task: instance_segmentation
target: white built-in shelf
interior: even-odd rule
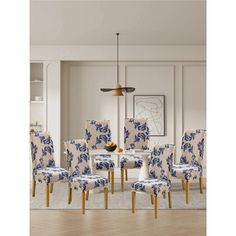
[[[34,83],[43,83],[43,80],[32,80],[29,82]]]
[[[44,101],[30,101],[31,104],[44,104],[46,102]]]

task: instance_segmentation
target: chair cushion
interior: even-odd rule
[[[33,179],[40,182],[52,183],[60,181],[67,181],[68,179],[68,173],[65,169],[57,167],[47,167],[45,168],[39,169],[35,169],[33,173]]]
[[[170,182],[162,180],[157,179],[153,179],[149,178],[144,180],[133,182],[131,185],[131,189],[137,191],[149,193],[155,195],[153,196],[157,196],[163,194],[163,192],[168,192],[170,188]]]
[[[175,164],[177,165],[173,165],[171,169],[171,175],[174,177],[185,180],[194,180],[200,177],[200,172],[198,167],[197,166],[193,166],[189,164]]]
[[[75,187],[73,188],[77,190],[80,188],[83,191],[88,191],[99,187],[103,187],[107,186],[108,182],[108,180],[107,178],[96,175],[91,174],[89,175],[85,175],[70,177],[69,182],[70,180],[71,187]]]
[[[96,169],[99,170],[114,170],[115,165],[114,161],[111,157],[110,155],[98,155],[100,156],[95,156],[94,162],[95,164]]]
[[[141,168],[143,164],[143,160],[141,156],[123,156],[120,161],[120,167],[123,169],[128,169]]]

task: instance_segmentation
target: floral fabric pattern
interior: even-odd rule
[[[146,119],[140,119],[128,118],[130,119],[125,119],[124,134],[124,147],[126,150],[135,149],[145,150],[148,149],[149,135],[149,130]],[[136,156],[125,156],[121,157],[120,164],[121,168],[127,169],[140,168],[142,167],[143,163],[142,157],[140,156],[134,155]]]
[[[51,183],[59,181],[67,181],[68,177],[68,173],[65,169],[56,167],[53,155],[54,153],[53,142],[48,132],[41,132],[35,131],[37,132],[31,132],[30,135],[31,148],[31,152],[33,171],[33,180],[38,180],[36,181],[42,182]]]
[[[104,149],[105,144],[106,144],[111,141],[111,137],[110,122],[109,120],[95,121],[97,120],[89,120],[86,122],[85,137],[89,147],[89,149],[95,150],[93,149]],[[111,155],[99,155],[94,158],[95,160],[95,165],[97,170],[113,170],[115,165],[114,161],[112,160]]]
[[[194,180],[199,178],[200,176],[200,172],[198,168],[199,167],[192,166],[188,164],[175,164],[177,165],[173,165],[171,172],[172,176],[180,179],[187,180]]]
[[[131,188],[136,191],[149,193],[155,195],[153,196],[157,196],[163,194],[163,192],[168,192],[170,187],[168,184],[168,182],[159,180],[157,179],[146,179],[141,181],[137,181],[133,183],[132,182]]]
[[[106,156],[108,155],[99,155],[101,156],[96,156],[94,160],[95,165],[97,170],[105,170],[109,171],[114,170],[115,164],[113,160],[112,161],[110,154],[107,158]]]
[[[173,166],[171,173],[173,177],[175,177],[186,180],[191,180],[196,179],[200,176],[202,176],[202,172],[203,168],[202,166],[205,146],[205,139],[206,131],[202,129],[198,129],[194,130],[193,129],[189,129],[184,132],[182,139],[182,140],[181,150],[182,152],[179,164]]]
[[[123,156],[120,160],[120,167],[124,169],[130,169],[137,168],[141,168],[143,164],[143,160],[141,156]]]
[[[125,119],[124,134],[124,146],[126,150],[133,149],[141,149],[143,150],[148,149],[149,134],[149,130],[146,119],[140,119],[128,118],[130,119]]]
[[[170,191],[171,187],[170,172],[173,162],[173,158],[175,146],[171,144],[167,144],[165,145],[156,145],[153,150],[151,154],[151,158],[149,164],[149,178],[141,181],[137,181],[133,183],[132,183],[131,187],[133,191],[138,191],[150,193],[154,195],[154,196],[158,196],[159,194],[163,194],[163,192],[167,192]]]
[[[49,183],[60,182],[58,181],[62,182],[67,181],[68,177],[68,173],[65,169],[56,167],[45,167],[47,168],[40,169],[36,169],[34,172],[34,179],[37,181],[42,183],[43,182]]]
[[[89,149],[104,149],[105,144],[106,144],[111,141],[111,137],[110,122],[109,120],[103,120],[99,121],[93,120],[88,120],[86,123],[85,136]]]
[[[89,151],[88,146],[86,140],[82,139],[77,139],[73,140],[66,141],[65,144],[67,156],[67,159],[69,167],[69,183],[73,188],[78,190],[80,188],[82,191],[89,190],[99,187],[104,187],[106,186],[108,182],[107,178],[106,178],[96,175],[91,174],[91,169],[89,166]]]
[[[108,183],[108,182],[107,178],[102,177],[97,175],[89,174],[91,175],[82,175],[77,177],[73,177],[71,180],[71,187],[77,190],[80,189],[83,191],[87,191],[91,190],[95,188],[101,187],[105,187]]]

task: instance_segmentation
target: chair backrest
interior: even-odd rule
[[[86,140],[82,139],[74,139],[64,142],[66,150],[67,160],[69,173],[69,177],[79,176],[82,175],[87,174],[91,174],[91,170],[89,164],[89,153],[88,146]]]
[[[89,149],[104,149],[104,145],[111,141],[111,137],[110,122],[109,120],[103,120],[99,121],[95,120],[88,120],[87,122],[86,120],[85,138],[87,142]]]
[[[54,155],[53,141],[52,140],[49,133],[47,132],[41,132],[35,131],[30,133],[31,153],[33,168],[33,170],[47,167],[55,167],[55,163],[53,155]]]
[[[125,119],[124,134],[124,147],[126,150],[133,149],[144,149],[142,150],[148,149],[149,134],[149,130],[146,119],[141,119],[127,118],[129,119]]]
[[[180,160],[181,165],[182,164],[189,164],[200,167],[200,169],[202,169],[203,155],[204,157],[205,141],[206,131],[202,129],[186,129],[184,133],[182,140],[181,150],[182,152]]]
[[[149,164],[149,177],[152,178],[159,179],[163,180],[170,181],[170,174],[171,168],[173,164],[174,153],[175,151],[175,146],[171,144],[168,144],[164,145],[156,145],[153,150],[151,154],[151,158]]]

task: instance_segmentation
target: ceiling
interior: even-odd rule
[[[116,41],[115,33],[120,31],[120,44],[125,45],[206,45],[206,2],[203,0],[188,0],[183,1],[175,0],[159,1],[161,0],[151,1],[117,1],[113,0],[107,1],[96,1],[62,0],[58,1],[54,0],[49,1],[45,0],[31,0],[30,13],[30,36],[31,45],[114,45]]]

